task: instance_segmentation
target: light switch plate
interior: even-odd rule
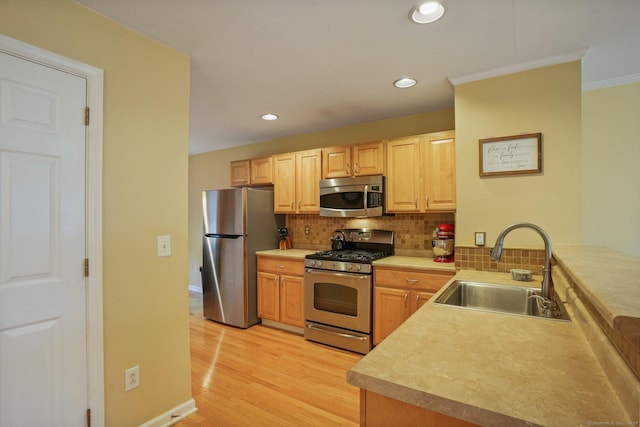
[[[486,232],[475,232],[475,245],[478,246],[485,246],[486,234]]]
[[[162,257],[171,256],[171,235],[161,235],[157,237],[157,256]]]

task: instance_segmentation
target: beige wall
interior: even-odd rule
[[[104,70],[104,170],[103,175],[104,327],[106,424],[114,427],[139,425],[191,399],[190,376],[187,279],[187,212],[189,84],[190,62],[188,57],[109,20],[69,0],[3,0],[0,4],[0,32],[10,37],[94,66]],[[141,387],[124,393],[124,369],[140,365]],[[156,235],[172,235],[172,257],[156,258]]]
[[[535,223],[547,231],[554,243],[581,243],[582,235],[581,94],[581,65],[578,61],[460,85],[455,88],[456,141],[457,147],[457,186],[456,245],[474,246],[474,231],[486,231],[487,247],[492,246],[499,232],[509,224],[522,221]],[[479,178],[479,139],[535,132],[543,133],[543,171],[541,174]],[[534,231],[518,229],[512,232],[505,242],[505,247],[543,248],[542,241]]]
[[[607,246],[640,258],[640,145],[638,141],[640,137],[640,83],[626,85],[583,92],[583,186],[584,198],[582,215],[583,219],[583,244]]]
[[[201,283],[198,267],[201,263],[202,254],[201,243],[202,224],[201,201],[201,192],[206,189],[225,188],[229,186],[229,161],[258,157],[280,153],[338,145],[352,144],[403,136],[455,129],[454,114],[452,109],[438,111],[407,116],[343,127],[335,129],[273,140],[235,148],[210,152],[191,156],[189,162],[189,263],[190,267],[189,282],[191,286],[199,287]]]

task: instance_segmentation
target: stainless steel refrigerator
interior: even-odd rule
[[[273,191],[264,189],[239,188],[232,189],[203,191],[202,198],[204,222],[203,227],[203,263],[201,269],[203,293],[203,313],[206,318],[222,323],[242,328],[246,328],[258,323],[257,304],[256,251],[278,248],[278,228],[284,225],[284,215],[274,215],[273,200]]]

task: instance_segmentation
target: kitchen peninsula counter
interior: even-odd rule
[[[347,372],[347,382],[364,390],[455,418],[485,426],[539,425],[544,426],[637,425],[638,414],[627,414],[605,374],[598,363],[573,315],[572,322],[565,322],[473,310],[433,304],[434,297],[380,344]],[[513,282],[508,274],[473,271],[461,271],[453,278],[511,285],[539,286],[540,276],[528,283]]]

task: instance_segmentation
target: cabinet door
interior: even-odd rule
[[[282,275],[280,278],[280,322],[300,327],[304,327],[304,279],[301,277]]]
[[[319,213],[319,182],[321,178],[321,150],[310,150],[296,153],[296,212],[303,213]]]
[[[411,300],[411,314],[412,314],[425,304],[434,294],[433,292],[416,290],[411,290],[410,298]]]
[[[388,141],[386,146],[387,160],[387,212],[419,212],[420,176],[420,137],[410,137]]]
[[[351,146],[341,146],[339,147],[330,147],[322,149],[322,168],[323,172],[322,175],[323,179],[328,179],[344,177],[348,177],[352,175],[351,166]]]
[[[390,288],[374,286],[374,344],[378,344],[399,326],[409,317],[410,313],[409,291],[404,289]]]
[[[287,153],[273,156],[274,184],[274,209],[275,213],[291,213],[295,212],[294,208],[296,183],[295,172],[296,162],[294,153]]]
[[[381,142],[373,142],[375,143],[359,144],[352,147],[353,155],[353,176],[377,175],[385,173],[384,162],[384,144]]]
[[[456,209],[455,132],[453,131],[446,131],[425,135],[422,145],[423,154],[425,183],[424,193],[426,210],[452,211]]]
[[[250,184],[250,160],[241,160],[239,161],[234,161],[230,162],[230,186],[237,187],[246,186]]]
[[[262,272],[257,272],[257,279],[258,305],[258,317],[275,321],[279,321],[280,314],[279,307],[279,276],[275,274]]]
[[[252,185],[267,185],[273,183],[272,174],[273,167],[272,164],[272,157],[267,157],[265,158],[257,159],[253,159],[250,161],[251,175],[250,179]]]

